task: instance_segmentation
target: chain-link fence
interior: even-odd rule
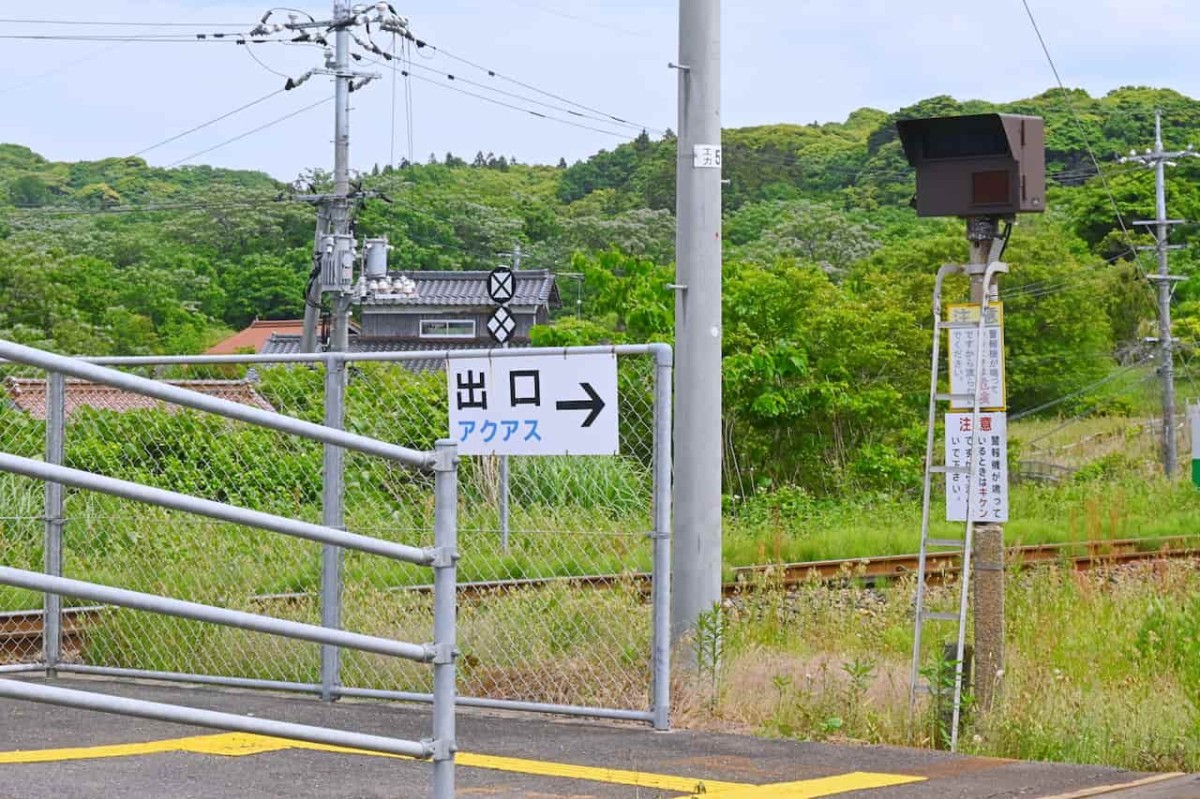
[[[496,456],[465,457],[459,469],[459,691],[464,703],[576,712],[666,723],[670,350],[648,347],[603,348],[618,357],[620,447],[618,456],[509,457],[506,469]],[[420,640],[432,624],[432,593],[427,570],[357,553],[323,553],[320,545],[73,489],[65,496],[64,575],[209,604],[406,640]],[[66,466],[327,525],[337,521],[338,484],[344,485],[340,525],[353,532],[416,546],[433,544],[432,477],[356,453],[344,454],[341,481],[325,478],[326,454],[319,444],[85,383],[66,381],[64,459]],[[278,687],[335,695],[426,698],[431,690],[429,671],[417,664],[360,652],[322,653],[316,645],[128,610],[107,609],[79,616],[79,631],[64,630],[63,668]],[[348,431],[426,452],[449,431],[445,358],[471,355],[445,352],[345,356],[343,384],[327,379],[326,368],[342,369],[342,360],[246,356],[118,360],[122,369],[310,421],[326,420],[326,398],[335,392]],[[0,450],[40,458],[45,446],[47,381],[13,373],[5,384],[8,400],[0,410]],[[44,515],[41,484],[0,476],[5,505],[4,562],[41,569]],[[0,611],[39,609],[41,596],[0,588]],[[27,648],[4,654],[15,663],[40,659],[36,635]],[[564,356],[558,351],[520,350],[521,356]]]
[[[14,610],[6,619],[12,625],[23,618],[40,646],[45,669],[293,687],[305,684],[281,679],[312,670],[306,648],[278,641],[302,641],[319,644],[322,695],[329,693],[339,646],[431,667],[432,736],[417,741],[383,737],[195,709],[11,681],[0,682],[5,697],[382,752],[433,760],[435,795],[453,796],[457,579],[458,458],[452,441],[438,440],[430,449],[420,450],[279,414],[246,376],[236,380],[188,379],[182,388],[0,340],[0,355],[50,371],[46,380],[10,374],[4,382],[11,409],[44,426],[44,461],[0,449],[0,471],[44,482],[40,570],[3,565],[31,555],[32,540],[0,567],[2,585],[45,592],[42,613]],[[328,522],[332,506],[340,517],[344,498],[343,454],[350,450],[419,474],[415,483],[428,489],[433,543],[426,547],[348,532]],[[390,636],[341,630],[338,561],[342,548],[433,572],[432,612],[419,614],[422,626],[402,625],[416,643]],[[308,580],[311,542],[321,543],[321,624],[303,623],[304,603],[274,613],[246,612],[237,606],[271,605],[281,597],[261,592],[272,580]],[[304,520],[306,446],[287,443],[295,436],[320,443],[323,449],[322,524]],[[329,357],[324,366],[339,411],[345,392],[345,362]],[[66,649],[65,620],[86,621],[78,648]],[[11,492],[12,506],[24,509],[37,495],[18,483]],[[61,608],[64,595],[106,604],[95,608]],[[13,424],[12,449],[22,448],[22,426]],[[295,539],[276,547],[277,534]]]

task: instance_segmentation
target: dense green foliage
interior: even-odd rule
[[[1156,106],[1167,114],[1166,145],[1183,146],[1200,128],[1200,103],[1168,90],[1124,88],[1101,98],[1057,90],[1007,105],[935,97],[894,113],[862,108],[842,123],[762,126],[725,132],[727,481],[733,494],[789,483],[820,494],[848,485],[887,490],[912,486],[922,439],[930,330],[929,296],[935,266],[965,257],[959,222],[918,220],[907,206],[914,184],[892,125],[896,118],[993,110],[1038,114],[1047,119],[1051,212],[1018,226],[1007,255],[1013,271],[1006,279],[1009,403],[1018,410],[1046,403],[1095,383],[1120,364],[1143,357],[1139,341],[1150,329],[1154,311],[1130,248],[1150,239],[1121,231],[1108,190],[1127,221],[1152,215],[1152,174],[1112,160],[1111,156],[1150,142]],[[195,352],[254,318],[298,316],[310,260],[313,210],[289,199],[292,188],[262,174],[198,167],[159,170],[134,157],[74,164],[52,163],[21,146],[0,144],[0,335],[62,351],[95,354]],[[483,269],[516,243],[524,247],[527,265],[577,273],[582,281],[561,280],[564,307],[554,324],[534,332],[538,344],[671,340],[673,328],[674,167],[676,142],[670,132],[659,141],[643,136],[570,166],[530,166],[490,155],[377,168],[362,180],[389,200],[371,200],[358,212],[358,233],[391,237],[395,269]],[[1199,163],[1189,160],[1169,173],[1172,217],[1200,218]],[[1178,288],[1179,335],[1189,342],[1200,336],[1200,282]],[[329,176],[317,171],[298,180],[295,188],[322,190]],[[1176,271],[1195,272],[1194,247],[1176,254]],[[1087,151],[1089,144],[1105,167],[1106,181],[1098,180]],[[1087,391],[1061,409],[1087,407]],[[1183,227],[1176,240],[1190,245],[1194,230]],[[961,298],[966,287],[956,283],[947,298]]]

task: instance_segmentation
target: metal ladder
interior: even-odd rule
[[[923,492],[922,519],[915,612],[912,668],[910,682],[910,711],[915,712],[918,695],[933,693],[934,687],[920,681],[920,668],[923,627],[928,622],[957,622],[957,632],[950,750],[957,751],[962,702],[964,658],[968,615],[972,549],[975,524],[972,502],[975,490],[976,473],[972,466],[975,460],[975,440],[980,424],[981,402],[983,381],[978,379],[982,366],[990,288],[996,274],[1008,272],[1007,264],[992,262],[985,269],[978,322],[955,322],[942,320],[942,288],[946,277],[967,271],[963,265],[944,265],[938,270],[933,296],[934,331]],[[939,391],[939,378],[942,330],[977,329],[975,368],[975,390],[970,394],[956,395]],[[966,523],[962,539],[930,537],[932,480],[935,474],[964,474],[968,475]],[[972,421],[966,465],[934,464],[935,437],[939,402],[971,402]],[[926,610],[927,558],[932,548],[942,554],[957,554],[961,562],[961,581],[958,613]]]

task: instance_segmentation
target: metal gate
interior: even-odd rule
[[[426,452],[448,432],[445,361],[461,356],[561,358],[568,353],[609,353],[618,357],[620,448],[619,456],[518,458],[463,457],[460,471],[458,704],[644,721],[668,727],[671,348],[664,345],[589,348],[255,356],[203,356],[95,359],[98,363],[312,422],[343,423],[348,431]],[[120,396],[90,396],[91,383],[68,383],[62,416],[45,415],[49,438],[61,431],[66,462],[79,468],[200,494],[309,521],[330,523],[387,541],[433,544],[430,478],[349,450],[334,459],[320,444],[193,413],[170,402],[135,407]],[[214,521],[136,508],[121,500],[72,495],[66,500],[63,566],[67,575],[96,580],[111,572],[110,553],[122,552],[124,574],[138,586],[159,586],[174,596],[391,637],[412,638],[432,623],[433,592],[426,573],[415,567],[240,530],[233,536]],[[432,701],[430,674],[416,665],[373,653],[314,647],[242,630],[214,630],[189,621],[68,605],[56,629],[57,613],[48,614],[47,633],[63,641],[59,670],[346,696]],[[14,402],[0,412],[0,446],[42,446],[36,402]],[[28,495],[14,523],[34,531],[44,511]],[[40,385],[12,374],[7,393],[37,392]],[[43,659],[41,653],[23,652],[21,660]]]
[[[0,358],[47,372],[43,381],[13,378],[14,402],[45,422],[44,458],[22,454],[23,436],[14,435],[0,445],[4,506],[16,513],[31,507],[30,479],[45,482],[42,541],[43,565],[36,570],[21,546],[31,539],[7,538],[0,578],[6,604],[30,602],[29,591],[42,592],[41,666],[48,670],[158,676],[148,669],[95,667],[85,661],[94,635],[101,643],[126,629],[152,630],[159,635],[130,643],[173,649],[174,642],[163,633],[251,636],[297,648],[319,644],[323,663],[344,649],[389,658],[423,670],[432,663],[433,734],[428,740],[410,741],[162,704],[13,680],[0,680],[0,696],[120,714],[390,753],[434,760],[433,796],[448,799],[454,795],[458,462],[454,443],[443,439],[426,452],[316,424],[260,407],[124,373],[0,340]],[[71,401],[71,389],[84,389],[136,405],[144,400],[171,405],[153,409],[214,432],[190,453],[201,463],[221,457],[221,437],[234,433],[225,423],[241,422],[245,428],[311,442],[339,455],[349,451],[432,476],[432,545],[423,547],[315,523],[279,508],[253,509],[189,474],[188,492],[158,485],[145,468],[128,475],[111,475],[112,470],[76,468],[65,440],[66,420],[80,405]],[[185,575],[169,557],[177,542],[166,532],[185,519],[208,525],[190,543],[254,547],[260,554],[273,551],[268,532],[298,546],[321,545],[324,563],[337,563],[343,551],[384,559],[404,569],[433,569],[433,618],[420,635],[348,632],[323,613],[321,625],[292,617],[229,586],[196,602],[197,584],[212,582],[195,575],[190,586],[161,578],[169,574]],[[63,620],[83,617],[77,608],[64,615],[62,597],[95,603],[79,652],[64,652]],[[96,550],[63,547],[77,521],[88,531],[98,519],[102,528],[126,537]],[[128,439],[121,439],[108,455],[119,468]],[[208,573],[225,574],[229,563],[215,560],[206,564]],[[157,566],[153,577],[138,567],[149,561]],[[432,627],[431,644],[405,643],[426,638]],[[87,579],[64,577],[78,569]],[[7,664],[6,671],[16,672],[22,664]],[[254,612],[237,607],[248,601]],[[86,552],[93,558],[66,555]]]

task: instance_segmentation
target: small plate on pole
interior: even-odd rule
[[[509,303],[515,295],[515,278],[513,272],[510,268],[502,266],[493,269],[488,275],[488,293],[491,300],[498,305],[503,305]]]
[[[486,324],[487,329],[493,340],[499,344],[504,344],[510,340],[516,328],[516,322],[511,312],[505,306],[499,306],[492,314]]]

